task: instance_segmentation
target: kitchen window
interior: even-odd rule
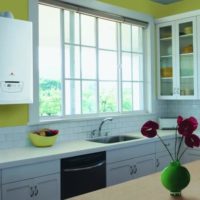
[[[127,113],[144,112],[146,108],[145,93],[146,88],[145,79],[145,39],[144,32],[147,24],[138,22],[130,19],[125,22],[111,18],[101,16],[75,10],[53,6],[41,3],[39,6],[39,114],[42,119],[54,117],[79,116],[106,114],[120,114]]]

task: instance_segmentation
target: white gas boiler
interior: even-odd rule
[[[18,20],[11,18],[0,17],[0,104],[25,104],[33,102],[33,70],[32,39],[32,23],[27,21]]]

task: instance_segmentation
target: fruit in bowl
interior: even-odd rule
[[[31,132],[29,134],[29,138],[31,142],[34,146],[41,147],[48,147],[54,145],[54,143],[55,143],[59,132],[58,130],[48,129],[42,129],[37,131]]]

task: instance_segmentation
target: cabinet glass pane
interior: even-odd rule
[[[193,47],[193,26],[192,22],[185,22],[187,23],[183,23],[179,24],[179,48],[180,58],[179,56],[180,64],[179,68],[180,70],[180,95],[183,96],[190,96],[194,95],[194,66]]]
[[[168,78],[164,79],[161,79],[161,95],[164,96],[172,96],[173,94],[173,88],[172,79],[166,79]]]
[[[161,76],[160,85],[161,85],[160,90],[161,88],[160,94],[164,96],[169,96],[173,95],[173,68],[172,49],[172,28],[171,26],[167,26],[165,27],[161,27],[160,29],[160,33],[159,37],[160,41],[160,78]]]
[[[190,78],[181,77],[180,82],[180,95],[183,96],[190,96],[194,95],[194,79],[192,77]]]

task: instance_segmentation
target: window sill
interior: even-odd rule
[[[28,126],[35,125],[45,124],[54,123],[71,122],[88,121],[94,120],[98,120],[107,117],[111,117],[116,119],[117,118],[125,118],[129,117],[144,116],[154,115],[154,113],[151,113],[142,111],[142,112],[127,113],[123,114],[119,113],[111,114],[111,113],[95,115],[79,116],[61,117],[51,118],[41,119],[40,121],[31,123],[32,122],[29,122]]]

